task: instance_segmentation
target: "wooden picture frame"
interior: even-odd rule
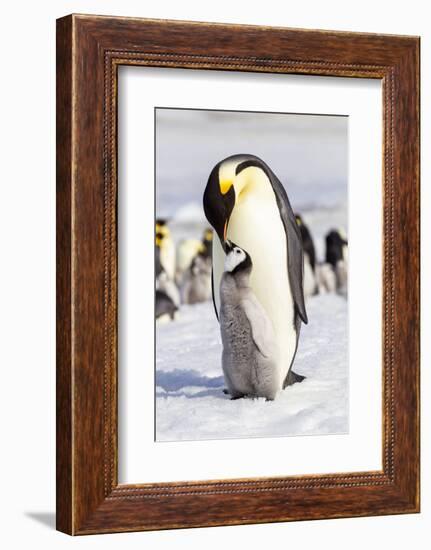
[[[74,15],[57,20],[57,529],[69,534],[82,534],[270,522],[419,512],[419,38],[413,37],[217,24]],[[118,485],[117,470],[117,256],[116,223],[117,174],[117,70],[119,65],[204,69],[382,79],[383,88],[384,167],[383,180],[383,412],[382,471],[199,482]]]

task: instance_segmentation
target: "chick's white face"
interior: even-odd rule
[[[225,271],[231,272],[240,264],[246,259],[246,253],[239,247],[235,246],[232,250],[227,253],[225,260]]]

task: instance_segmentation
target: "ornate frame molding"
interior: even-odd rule
[[[271,28],[84,16],[71,16],[58,20],[57,67],[58,130],[57,139],[58,247],[57,521],[58,529],[72,534],[305,519],[411,512],[419,511],[419,223],[419,42],[416,38]],[[383,189],[384,198],[383,335],[383,471],[200,482],[119,485],[117,474],[117,249],[116,218],[117,176],[117,71],[119,65],[128,65],[333,76],[381,79],[383,83],[384,125],[384,160]]]

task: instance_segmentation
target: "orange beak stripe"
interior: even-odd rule
[[[224,179],[219,182],[220,187],[220,191],[222,195],[224,195],[229,191],[233,184],[233,180],[229,179]]]

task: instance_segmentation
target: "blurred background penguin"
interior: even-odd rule
[[[315,270],[316,266],[316,255],[314,243],[309,229],[303,220],[300,214],[296,213],[295,218],[301,234],[304,256],[304,279],[303,283],[304,289],[304,296],[307,298],[319,292],[318,289]]]
[[[156,220],[156,225],[155,229],[156,233],[156,247],[158,247],[160,252],[160,261],[164,271],[171,280],[173,280],[175,275],[175,262],[176,258],[175,249],[175,245],[170,232],[166,219],[159,219]]]
[[[181,275],[181,290],[182,302],[186,304],[194,304],[210,300],[212,296],[211,274],[212,268],[212,247],[213,233],[211,229],[207,228],[204,232],[202,239],[194,249],[194,254],[189,261],[188,265]],[[188,246],[189,251],[193,250],[192,242]],[[183,241],[183,247],[187,247],[187,241]]]
[[[338,293],[346,295],[347,294],[348,260],[348,243],[346,234],[342,228],[333,229],[328,232],[325,239],[326,247],[326,261],[332,268],[335,274],[336,282],[336,288]]]
[[[157,218],[155,228],[155,259],[156,295],[156,312],[169,310],[170,315],[164,315],[163,319],[174,320],[177,316],[177,312],[181,304],[194,304],[210,300],[212,296],[211,283],[212,257],[212,244],[213,236],[212,229],[205,228],[201,238],[189,238],[180,240],[176,246],[167,219]]]
[[[180,304],[180,294],[173,278],[175,271],[175,245],[172,239],[166,220],[156,220],[155,233],[155,283],[156,291],[155,300],[156,318],[158,321],[165,320],[173,320]]]
[[[316,252],[312,234],[304,220],[300,214],[296,213],[295,218],[301,234],[304,254],[304,294],[307,299],[315,294],[336,293],[347,296],[348,264],[348,244],[346,234],[342,228],[328,230],[325,236],[325,253],[323,262],[316,262]]]

